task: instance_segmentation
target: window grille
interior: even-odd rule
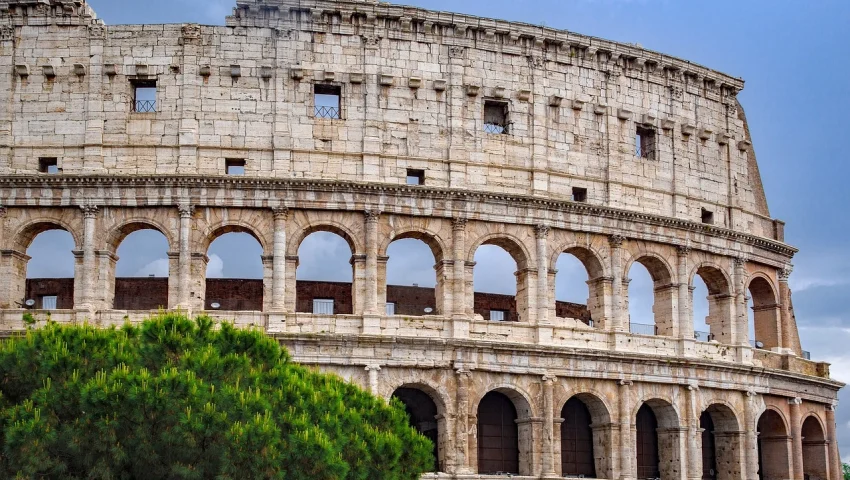
[[[487,100],[484,106],[484,131],[493,134],[508,134],[509,125],[508,112],[508,106],[507,102]]]
[[[157,104],[156,99],[157,93],[156,80],[136,80],[132,82],[133,90],[133,98],[132,111],[136,113],[152,113],[157,112]]]
[[[334,299],[313,299],[313,314],[330,315],[334,314]]]
[[[341,119],[341,87],[333,85],[324,85],[320,84],[314,86],[314,118],[335,119]]]
[[[55,310],[57,307],[58,296],[54,295],[45,295],[41,297],[41,309],[48,310]]]

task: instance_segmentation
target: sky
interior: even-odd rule
[[[541,25],[629,43],[689,60],[746,80],[746,88],[739,96],[746,112],[772,217],[786,221],[786,241],[800,249],[790,281],[803,348],[812,352],[813,359],[832,363],[832,377],[850,384],[850,257],[848,250],[850,191],[846,184],[850,171],[845,139],[850,127],[850,55],[850,2],[843,0],[717,0],[710,2],[679,0],[394,0],[398,3]],[[236,0],[88,0],[106,24],[145,23],[181,23],[222,24]],[[349,281],[348,247],[341,239],[315,233],[301,248],[298,278]],[[210,277],[261,278],[260,247],[237,233],[219,238],[210,248]],[[132,234],[119,248],[118,275],[167,275],[165,239],[144,231]],[[425,245],[410,239],[390,246],[389,283],[434,285],[433,257]],[[487,247],[476,253],[475,286],[478,291],[514,293],[513,261],[504,251]],[[37,238],[29,253],[39,252],[29,264],[30,276],[62,275],[73,269],[73,258],[58,259],[57,254],[74,248],[63,235],[49,232]],[[565,255],[558,264],[557,299],[584,302],[587,296],[586,277],[580,265]],[[651,283],[646,272],[632,271],[630,287],[630,311],[633,321],[640,322],[651,312]],[[842,457],[850,461],[850,392],[842,390],[837,419]],[[705,317],[703,300],[695,301],[696,318]],[[702,299],[706,292],[699,284],[693,297]]]

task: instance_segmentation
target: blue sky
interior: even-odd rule
[[[402,4],[538,24],[629,43],[683,58],[746,79],[746,87],[739,97],[746,111],[772,216],[787,221],[786,240],[802,250],[794,260],[795,270],[791,280],[795,310],[805,350],[811,350],[815,359],[833,362],[832,375],[838,379],[850,383],[850,302],[850,257],[846,250],[850,233],[850,190],[846,185],[850,175],[845,139],[850,128],[850,27],[850,3],[845,0],[750,0],[699,2],[688,0],[467,0],[463,2],[443,0],[395,0]],[[222,24],[236,0],[88,0],[106,24],[141,23],[184,23]],[[248,276],[252,273],[238,270],[246,263],[231,257],[237,237],[219,240],[211,252],[216,273]],[[850,395],[844,390],[837,420],[843,457],[850,458]],[[302,257],[332,250],[347,262],[347,247],[334,244],[333,238],[322,238],[302,253]],[[404,271],[417,272],[413,277],[398,275],[399,283],[428,283],[428,269],[404,265]],[[129,275],[153,268],[147,260],[125,256],[123,270]],[[483,252],[494,259],[494,269],[512,262],[498,259],[498,252]],[[312,271],[299,271],[300,278],[323,276],[319,267]],[[652,302],[634,295],[635,309]],[[146,243],[144,233],[138,234],[136,252]],[[511,284],[492,285],[490,289],[511,291]],[[475,279],[493,277],[493,272],[482,272]],[[578,268],[565,263],[561,268],[568,272]],[[645,288],[637,277],[632,288]],[[559,291],[568,289],[566,284],[558,284]],[[412,251],[422,246],[404,245]],[[32,266],[34,272],[47,267]]]

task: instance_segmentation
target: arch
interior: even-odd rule
[[[323,220],[323,221],[312,223],[299,229],[292,235],[287,247],[287,256],[297,256],[299,248],[303,242],[309,235],[319,232],[327,232],[336,234],[345,240],[348,244],[353,256],[364,251],[364,250],[358,242],[357,237],[348,227],[338,222]]]
[[[604,425],[612,423],[611,412],[611,407],[605,399],[606,397],[596,390],[588,389],[589,390],[575,391],[562,398],[566,398],[560,406],[560,410],[566,405],[566,402],[574,398],[581,400],[589,408],[594,425]]]
[[[246,233],[253,237],[260,245],[265,255],[269,253],[269,245],[265,238],[251,225],[241,221],[227,220],[229,221],[220,222],[208,228],[201,246],[203,252],[207,252],[214,241],[225,234],[232,233]]]
[[[678,411],[671,401],[659,398],[652,398],[641,403],[634,414],[635,422],[635,453],[638,478],[660,478],[664,480],[678,478],[682,471],[681,431]]]
[[[708,311],[704,321],[708,328],[707,336],[696,334],[695,338],[700,341],[706,341],[715,340],[724,344],[733,344],[735,335],[733,325],[734,311],[734,300],[731,288],[732,283],[726,272],[709,262],[703,262],[692,269],[689,284],[691,288],[691,300],[692,316],[696,317],[696,300],[694,295],[696,279],[698,276],[705,285],[708,291],[707,298]],[[693,318],[694,324],[702,323]]]
[[[762,413],[757,423],[759,472],[759,479],[764,480],[782,480],[791,478],[790,458],[791,440],[786,420],[779,411],[769,408]]]
[[[763,274],[757,273],[748,278],[747,289],[750,293],[752,304],[752,319],[754,335],[753,342],[756,346],[762,345],[765,349],[777,348],[782,346],[782,328],[778,293],[771,279]]]
[[[444,300],[446,292],[444,265],[438,260],[440,253],[435,253],[435,249],[442,248],[436,242],[428,241],[429,235],[423,235],[417,232],[408,231],[393,238],[386,246],[384,253],[378,260],[378,285],[379,305],[386,304],[387,315],[421,316],[426,315],[436,315],[445,313]],[[391,256],[393,245],[406,248],[396,242],[409,242],[403,256],[397,249]],[[399,265],[408,267],[402,270],[404,279],[398,277]],[[411,286],[411,277],[420,281]],[[391,282],[393,273],[397,274],[396,282]],[[402,284],[399,280],[407,281]]]
[[[287,257],[287,262],[293,265],[286,272],[296,284],[292,304],[296,312],[324,315],[348,315],[363,312],[363,304],[365,296],[365,256],[356,254],[351,249],[351,239],[339,234],[339,230],[326,228],[322,225],[317,225],[312,229],[306,229],[301,232],[307,234],[298,245],[297,255]]]
[[[147,218],[133,218],[127,220],[112,228],[106,236],[106,246],[112,254],[116,253],[121,243],[131,234],[141,230],[153,230],[157,231],[163,235],[167,241],[169,250],[173,248],[177,244],[177,240],[173,236],[173,231],[158,222]]]
[[[520,464],[520,436],[517,421],[519,417],[513,401],[504,393],[494,390],[484,395],[478,405],[477,412],[477,437],[478,473],[483,474],[509,473],[516,474],[521,474]]]
[[[477,314],[486,319],[497,321],[507,321],[530,322],[534,313],[530,307],[530,288],[529,275],[533,275],[528,268],[530,256],[522,242],[515,236],[505,233],[492,233],[478,238],[474,241],[468,255],[467,269],[466,273],[468,281],[466,288],[468,298],[471,302],[466,309],[468,314]],[[487,244],[500,248],[506,252],[517,266],[514,273],[516,285],[514,294],[485,294],[485,292],[476,292],[476,266],[475,257],[479,249]]]
[[[390,245],[394,242],[405,239],[414,239],[422,241],[430,248],[436,262],[439,263],[443,260],[445,254],[448,250],[448,248],[440,237],[433,232],[424,228],[414,227],[408,227],[398,230],[394,235],[384,238],[379,245],[378,256],[387,256],[387,252]]]
[[[710,262],[703,262],[693,267],[690,274],[690,283],[691,287],[696,276],[700,276],[703,280],[708,288],[710,295],[729,294],[731,290],[732,281],[726,272],[721,268]]]
[[[710,404],[702,413],[700,417],[700,428],[702,429],[703,479],[734,480],[741,478],[744,471],[741,450],[740,424],[737,413],[727,403],[718,401]]]
[[[271,264],[263,259],[265,249],[260,235],[253,229],[237,223],[229,223],[211,229],[207,240],[213,239],[205,247],[203,260],[193,259],[193,261],[200,261],[205,272],[203,290],[204,306],[206,310],[243,311],[262,311],[270,296]],[[237,246],[223,249],[211,254],[216,242],[238,241],[242,240],[232,234],[247,234],[256,241],[260,251],[258,256],[251,262],[240,261],[237,266],[239,268],[259,262],[260,272],[259,278],[246,275],[233,276],[225,273],[224,268],[235,263],[223,262],[219,252],[226,258],[229,253],[238,249],[244,251],[251,247],[243,243]],[[231,235],[230,240],[223,240],[227,235]],[[218,269],[218,275],[214,272]]]
[[[657,418],[654,412],[648,405],[644,404],[638,410],[635,423],[636,429],[636,446],[635,450],[636,458],[636,469],[638,478],[656,478],[660,477],[660,464],[659,445],[657,432],[658,428],[658,423]]]
[[[673,282],[673,269],[665,258],[658,254],[650,252],[642,252],[632,256],[628,261],[624,263],[624,271],[627,276],[635,262],[644,266],[647,270],[656,286],[660,286],[669,284]]]
[[[604,256],[591,247],[586,245],[581,245],[575,242],[568,242],[555,249],[549,261],[550,270],[555,270],[560,256],[563,254],[570,254],[579,260],[584,266],[588,274],[589,280],[594,280],[606,276],[605,262],[603,260]]]
[[[25,253],[34,239],[41,233],[52,230],[63,230],[69,233],[74,241],[76,250],[82,249],[82,233],[78,233],[68,224],[62,220],[52,219],[37,219],[26,223],[19,227],[13,236],[15,244],[21,253]]]
[[[424,436],[433,442],[433,453],[435,462],[433,468],[433,472],[445,471],[445,450],[446,430],[444,410],[441,412],[432,395],[419,388],[405,386],[397,388],[391,396],[403,403],[411,426]]]
[[[815,414],[811,414],[803,420],[801,432],[803,455],[803,471],[805,479],[814,480],[824,480],[828,478],[829,466],[829,444],[826,439],[824,423]]]
[[[534,409],[534,405],[531,399],[531,395],[521,388],[515,385],[501,384],[495,384],[489,386],[484,390],[486,393],[476,400],[471,406],[471,410],[477,409],[480,402],[487,393],[492,392],[497,392],[502,394],[511,400],[515,407],[518,415],[520,419],[525,419],[539,416]]]
[[[21,246],[27,246],[19,255],[8,255],[7,260],[12,268],[7,273],[10,277],[10,293],[8,306],[14,308],[24,307],[27,300],[35,301],[33,308],[47,310],[72,309],[78,301],[77,277],[79,277],[78,264],[80,260],[75,251],[77,247],[73,233],[58,224],[47,222],[30,223],[29,228],[22,231]],[[55,231],[56,235],[46,233]]]
[[[532,258],[528,250],[520,238],[508,233],[497,232],[478,237],[472,242],[467,254],[467,262],[474,262],[474,256],[479,247],[483,245],[494,245],[503,249],[513,258],[517,265],[517,270],[523,270],[529,267],[529,259]]]
[[[652,296],[653,300],[652,311],[653,325],[646,325],[644,321],[634,323],[634,329],[630,324],[630,331],[634,333],[672,337],[679,337],[679,322],[676,314],[678,302],[678,292],[677,287],[673,282],[673,276],[671,267],[663,257],[653,253],[641,253],[634,256],[627,262],[624,270],[626,283],[633,267],[636,263],[645,267],[653,283]],[[628,305],[633,291],[630,284],[624,299],[624,311],[629,311]]]
[[[176,268],[176,261],[168,257],[170,246],[168,236],[156,227],[147,223],[135,222],[127,222],[109,233],[107,246],[113,254],[110,264],[110,276],[105,283],[104,288],[106,293],[105,304],[117,310],[154,310],[167,308],[172,303],[168,300],[177,296],[176,288],[172,291],[175,282],[169,282],[169,276]],[[163,249],[156,255],[147,256],[138,252],[135,259],[146,262],[143,266],[136,265],[136,273],[119,277],[119,267],[126,264],[127,258],[122,265],[121,256],[117,254],[128,239],[130,244],[123,249],[139,252],[139,240],[143,240],[145,247],[144,251],[149,254],[154,251],[148,248],[165,244]],[[157,239],[140,237],[143,231],[156,232]],[[164,277],[156,273],[164,267],[165,273]],[[139,233],[134,244],[132,235]],[[143,270],[149,267],[148,272]]]
[[[597,443],[594,438],[592,414],[587,404],[578,396],[573,396],[564,405],[561,410],[561,417],[563,421],[560,426],[561,443],[561,475],[568,476],[580,476],[588,478],[597,478],[597,468],[595,458],[594,445]]]
[[[552,284],[555,291],[554,300],[554,317],[561,317],[574,318],[596,328],[605,329],[607,324],[605,305],[606,301],[606,284],[602,280],[605,276],[605,269],[599,254],[588,247],[571,244],[562,246],[563,249],[556,252],[552,259],[552,271],[556,272]],[[559,298],[558,291],[564,274],[556,267],[564,255],[570,256],[583,266],[587,276],[586,287],[587,295],[583,302],[579,302],[578,298],[572,299],[578,303],[584,303],[584,310],[577,315],[575,311],[579,307],[566,303],[560,303],[565,299]],[[578,290],[578,284],[574,285]]]

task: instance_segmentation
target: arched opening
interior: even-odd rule
[[[365,259],[355,258],[349,243],[345,238],[335,232],[325,231],[314,231],[305,237],[299,246],[296,276],[296,311],[321,315],[334,315],[351,314],[356,311],[355,302],[363,298],[363,294],[355,297],[352,283],[354,279],[354,270],[360,261],[362,267]]]
[[[486,242],[477,248],[474,255],[473,280],[473,313],[491,321],[523,322],[528,321],[528,297],[527,286],[528,282],[524,256],[520,248],[510,240],[502,239],[494,239]]]
[[[210,310],[237,311],[259,311],[263,310],[265,272],[263,258],[263,248],[255,236],[249,232],[241,230],[230,230],[215,236],[207,251],[205,309]]]
[[[752,302],[753,344],[758,348],[771,349],[781,347],[781,320],[779,302],[772,285],[765,278],[757,276],[751,280],[748,288]]]
[[[443,312],[442,303],[443,293],[442,276],[442,263],[438,264],[436,259],[439,255],[439,249],[435,254],[433,246],[418,238],[406,236],[394,239],[387,249],[385,275],[378,274],[385,287],[381,301],[386,305],[386,313],[389,317],[393,315],[412,316],[435,315]]]
[[[58,225],[44,224],[35,229],[26,250],[26,280],[23,298],[13,298],[17,308],[31,308],[49,310],[73,309],[75,304],[75,280],[77,259],[74,253],[76,246],[72,235]]]
[[[711,404],[700,416],[700,429],[701,427],[703,480],[736,480],[742,477],[741,434],[738,420],[735,414],[728,406],[721,404]]]
[[[396,390],[392,395],[403,403],[411,426],[433,443],[433,453],[435,461],[433,469],[434,472],[444,471],[443,464],[440,453],[441,445],[440,430],[438,422],[438,409],[436,404],[430,396],[419,389],[402,387]]]
[[[636,433],[636,463],[638,478],[659,478],[663,480],[669,480],[680,478],[684,468],[682,464],[681,439],[682,431],[679,427],[679,419],[674,407],[669,402],[659,399],[651,399],[642,404],[637,413],[635,421]]]
[[[556,263],[555,286],[555,316],[560,319],[572,320],[573,326],[587,326],[601,328],[605,327],[605,317],[604,301],[605,295],[602,266],[598,259],[588,250],[581,248],[573,248],[567,250],[559,255]]]
[[[636,419],[636,451],[637,461],[636,465],[638,478],[660,478],[658,442],[658,434],[657,436],[658,424],[657,419],[653,411],[648,405],[644,404],[638,411]]]
[[[576,396],[567,401],[562,409],[561,416],[564,420],[561,424],[561,475],[566,476],[588,478],[596,478],[596,466],[594,456],[594,441],[591,412],[586,404]]]
[[[701,266],[697,270],[692,281],[691,302],[693,309],[695,339],[699,341],[708,341],[715,340],[721,343],[728,344],[734,343],[734,329],[732,324],[734,303],[729,283],[722,271],[714,267],[708,266]]]
[[[512,401],[503,393],[493,391],[486,394],[479,404],[477,413],[478,425],[477,433],[478,445],[478,474],[502,474],[506,473],[517,474],[521,473],[519,463],[519,435],[517,423],[518,418],[517,411]]]
[[[629,328],[631,333],[645,335],[653,335],[660,334],[653,309],[655,300],[653,290],[653,280],[647,268],[640,263],[635,262],[630,269],[626,282],[628,295],[626,299],[629,315]]]
[[[803,452],[803,464],[804,478],[807,480],[826,480],[828,477],[829,465],[828,461],[829,455],[828,444],[821,424],[815,416],[809,416],[803,423],[801,432]]]
[[[115,265],[113,308],[121,310],[145,310],[166,309],[169,305],[169,275],[170,261],[168,255],[169,246],[166,237],[159,231],[147,226],[140,225],[122,235],[116,250],[117,261]]]
[[[789,459],[789,453],[791,446],[791,440],[785,423],[782,417],[774,410],[767,410],[760,417],[757,426],[758,442],[759,480],[784,480],[792,477]]]

